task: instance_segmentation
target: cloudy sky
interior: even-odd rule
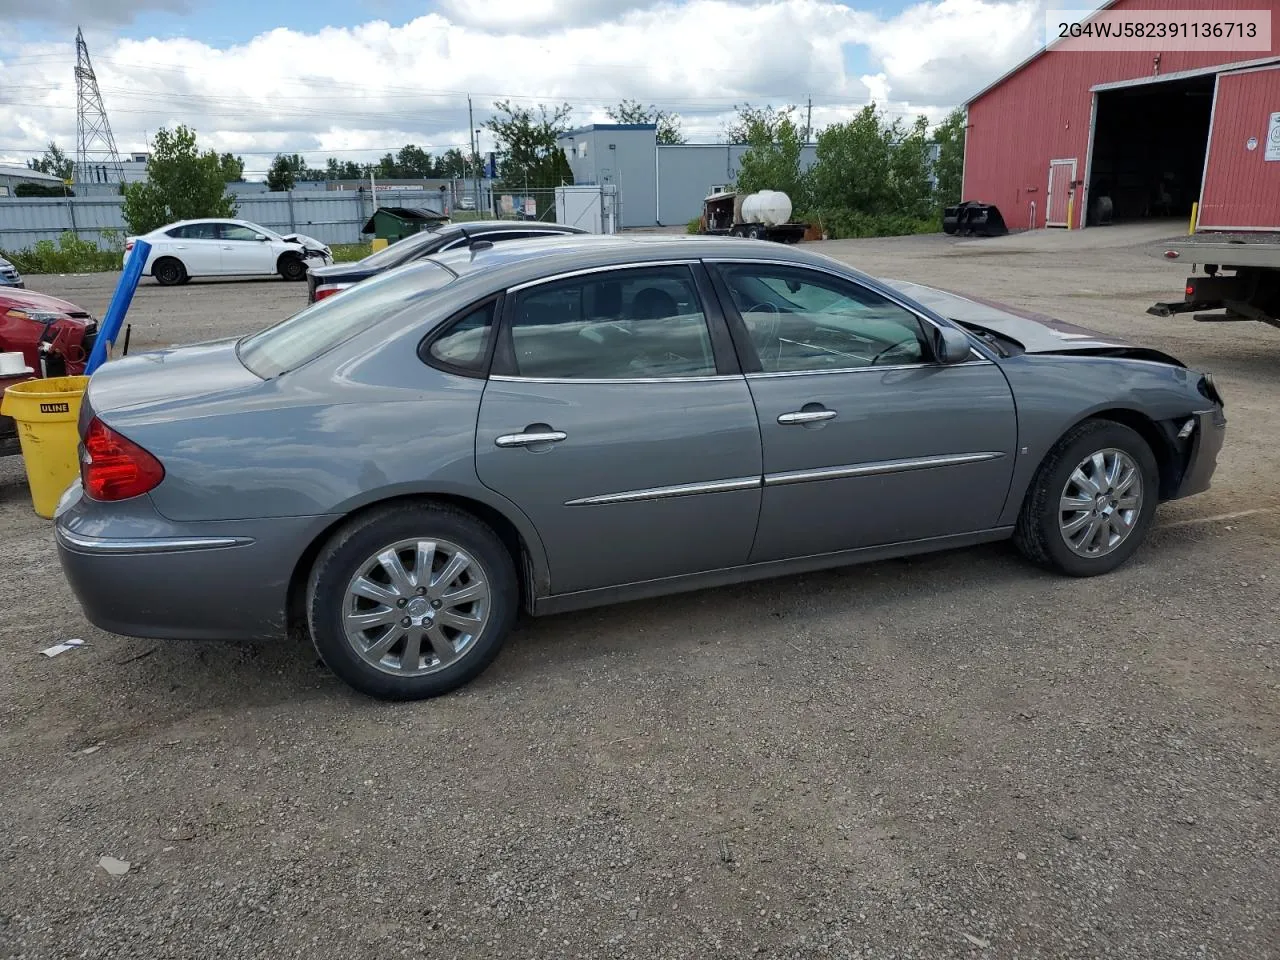
[[[716,140],[735,104],[803,103],[812,97],[815,127],[843,118],[873,98],[893,114],[939,117],[1040,46],[1045,6],[1087,7],[1095,3],[1048,0],[939,0],[913,4],[897,0],[392,0],[307,0],[286,4],[261,0],[0,0],[0,160],[19,161],[37,154],[51,138],[72,151],[75,139],[74,34],[78,23],[84,30],[120,152],[145,148],[148,133],[183,121],[197,130],[202,145],[241,153],[251,176],[264,171],[276,151],[301,152],[315,162],[329,155],[362,160],[413,141],[435,153],[467,143],[467,94],[471,94],[479,127],[496,100],[569,102],[577,123],[605,120],[604,108],[626,96],[679,112],[690,140]]]

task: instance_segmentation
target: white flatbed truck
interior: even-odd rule
[[[1183,301],[1155,303],[1147,312],[1162,317],[1191,312],[1197,322],[1257,321],[1280,328],[1280,229],[1273,231],[1226,233],[1199,233],[1163,241],[1147,247],[1148,254],[1171,262],[1190,264],[1191,272],[1185,283]]]

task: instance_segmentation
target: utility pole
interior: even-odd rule
[[[101,164],[110,173],[102,179],[110,183],[112,176],[118,185],[122,185],[124,180],[120,158],[106,113],[104,104],[82,31],[78,26],[76,37],[76,64],[74,73],[76,82],[77,104],[77,144],[74,177],[77,183],[92,183],[90,171],[93,166]]]
[[[473,178],[472,188],[473,192],[474,208],[478,216],[480,210],[479,183],[479,172],[476,168],[475,163],[477,156],[476,131],[473,113],[471,96],[468,94],[468,106],[470,153],[468,163],[472,170]]]
[[[804,143],[806,144],[810,143],[812,112],[812,99],[810,95],[807,102],[807,116]]]

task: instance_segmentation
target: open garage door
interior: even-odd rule
[[[1280,64],[1219,75],[1212,113],[1212,122],[1197,227],[1204,230],[1280,230]]]
[[[1173,217],[1189,219],[1192,204],[1200,197],[1215,77],[1208,74],[1177,80],[1137,82],[1097,92],[1093,148],[1089,171],[1087,224]]]

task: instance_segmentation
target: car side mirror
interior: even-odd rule
[[[937,358],[941,364],[954,364],[963,362],[969,358],[972,350],[972,343],[968,336],[960,330],[952,327],[942,327],[937,340]]]
[[[269,238],[265,235],[261,234],[255,234],[254,240],[262,242],[268,241]]]

